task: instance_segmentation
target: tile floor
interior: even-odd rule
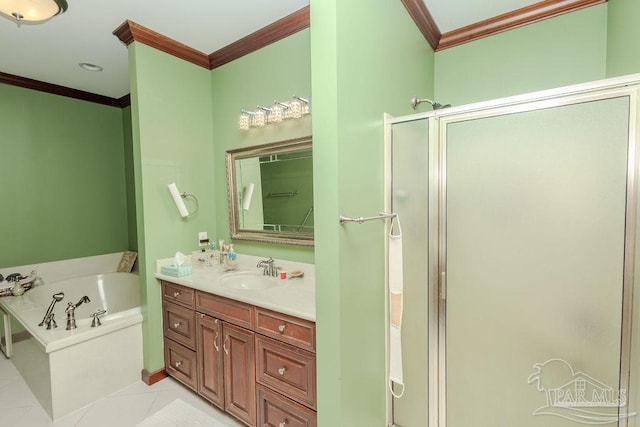
[[[132,427],[154,413],[178,398],[208,414],[220,423],[220,427],[239,427],[244,426],[208,403],[171,378],[167,378],[149,387],[141,381],[53,422],[38,402],[11,362],[0,354],[0,427]]]

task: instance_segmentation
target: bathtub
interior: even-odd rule
[[[96,275],[73,278],[40,286],[28,291],[22,296],[0,298],[0,311],[5,318],[4,325],[18,324],[25,330],[13,335],[14,341],[7,343],[12,361],[50,417],[54,420],[68,414],[139,380],[143,365],[142,344],[142,317],[139,300],[139,277],[134,273],[106,273]],[[52,299],[52,294],[64,292],[64,299],[56,304],[54,311],[58,327],[47,330],[45,326],[39,326]],[[75,309],[76,329],[66,330],[66,317],[65,310],[69,302],[77,303],[84,296],[89,296],[90,302],[81,305]],[[101,309],[108,312],[100,317],[102,326],[91,327],[92,320],[91,315]]]

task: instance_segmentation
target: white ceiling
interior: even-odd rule
[[[66,12],[41,25],[24,25],[19,28],[11,21],[0,17],[0,72],[7,73],[115,98],[119,98],[129,92],[127,49],[111,32],[128,19],[207,54],[211,53],[309,4],[309,0],[236,0],[223,2],[219,0],[184,0],[171,2],[167,0],[67,0],[70,6]],[[538,2],[529,0],[423,0],[442,33]],[[78,66],[82,61],[102,66],[104,70],[98,73],[85,71]]]

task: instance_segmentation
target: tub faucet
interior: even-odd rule
[[[101,326],[101,322],[98,316],[102,315],[106,313],[106,310],[102,309],[100,309],[96,312],[91,314],[92,318],[93,318],[92,322],[91,327],[94,327]]]
[[[52,296],[53,299],[44,316],[42,320],[37,326],[42,326],[47,324],[47,329],[50,329],[51,322],[52,320],[54,325],[55,325],[55,321],[53,321],[53,315],[52,314],[55,304],[60,301],[64,298],[64,292],[59,292]]]
[[[66,330],[71,330],[77,328],[75,316],[75,309],[83,303],[87,303],[91,301],[88,296],[83,296],[77,304],[69,302],[65,311],[67,314],[67,321]]]

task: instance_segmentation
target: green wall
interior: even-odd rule
[[[237,122],[241,109],[252,110],[258,105],[269,106],[274,100],[283,101],[289,100],[294,95],[305,97],[311,97],[310,31],[307,29],[213,70],[211,74],[211,96],[213,100],[213,121],[215,164],[214,173],[215,202],[217,213],[217,239],[229,240],[230,235],[226,180],[225,151],[238,148],[306,136],[311,134],[311,118],[312,114],[296,120],[290,120],[244,131],[238,129]],[[234,240],[234,248],[238,253],[312,263],[314,259],[314,249],[307,247],[269,244]]]
[[[0,84],[0,117],[2,166],[0,170],[0,199],[3,205],[0,224],[0,267],[5,267],[73,258],[123,251],[129,248],[128,236],[122,111],[120,109],[8,85]]]
[[[640,3],[636,0],[608,0],[608,27],[607,50],[607,77],[611,77],[640,72],[640,39],[640,26],[638,22],[640,18]]]
[[[383,112],[402,116],[413,112],[409,102],[413,95],[433,96],[433,53],[400,1],[325,0],[311,3],[311,55],[312,67],[316,252],[316,293],[318,396],[318,420],[320,426],[336,426],[365,427],[386,425],[385,331],[384,224],[380,222],[339,226],[338,215],[365,216],[374,215],[384,208],[383,152]]]
[[[606,78],[607,40],[607,3],[574,12],[437,52],[435,62],[435,94],[438,102],[459,105]]]
[[[286,231],[297,231],[309,211],[313,206],[313,161],[311,155],[306,158],[302,158],[292,161],[284,160],[262,163],[260,168],[261,172],[262,196],[265,215],[264,214],[265,223],[287,225]],[[290,193],[298,193],[289,197],[280,196],[268,197],[272,193]],[[313,226],[313,212],[308,218],[304,226]],[[281,158],[288,158],[284,154]]]
[[[129,243],[129,249],[133,251],[138,251],[136,220],[135,191],[135,182],[133,156],[132,123],[131,122],[131,107],[129,106],[122,109],[123,125],[124,153],[126,188],[127,212],[128,235]]]
[[[216,232],[216,211],[215,206],[213,133],[211,120],[212,108],[210,85],[210,71],[168,55],[145,45],[134,42],[129,47],[130,76],[131,80],[132,148],[135,168],[135,191],[143,316],[144,368],[151,372],[163,368],[161,300],[159,281],[154,277],[156,260],[171,257],[178,251],[188,254],[198,248],[198,231],[206,231],[214,236]],[[199,199],[199,211],[192,217],[184,218],[180,216],[167,187],[170,182],[175,182],[180,190],[193,194]],[[195,205],[187,200],[187,206],[192,213]]]

